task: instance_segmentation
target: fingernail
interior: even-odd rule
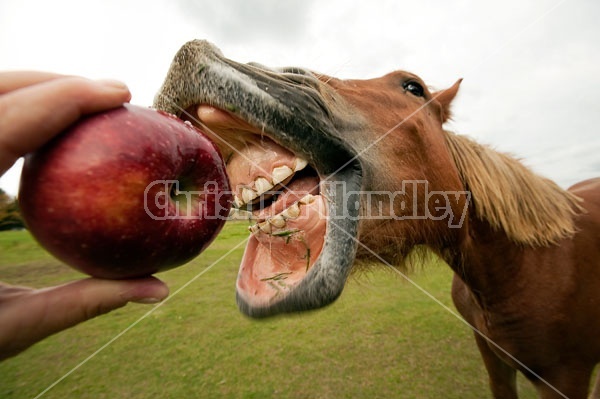
[[[144,304],[155,304],[160,302],[166,298],[169,294],[169,289],[165,283],[153,277],[145,278],[144,279],[132,280],[124,282],[126,285],[126,291],[121,295],[129,302]]]
[[[146,304],[154,304],[158,303],[162,301],[162,299],[149,297],[151,298],[145,298],[137,299],[132,301],[133,303]]]
[[[120,81],[111,79],[100,79],[102,80],[97,80],[96,82],[102,85],[111,87],[119,89],[128,90],[128,88],[126,84]]]

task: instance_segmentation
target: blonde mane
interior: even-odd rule
[[[493,228],[503,230],[511,240],[517,243],[533,246],[543,246],[553,244],[564,238],[571,237],[576,231],[574,216],[582,211],[579,198],[550,181],[535,174],[514,158],[477,143],[464,136],[446,132],[445,137],[446,143],[458,169],[462,181],[471,194],[476,217],[489,223]]]

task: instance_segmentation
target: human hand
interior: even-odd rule
[[[42,72],[18,72],[0,72],[0,176],[20,157],[38,148],[69,125],[85,114],[102,111],[120,106],[124,102],[129,101],[131,96],[128,89],[123,83],[115,81],[94,81],[82,78]]]
[[[18,158],[37,149],[83,115],[116,107],[130,100],[130,92],[124,84],[116,81],[94,81],[82,78],[41,72],[0,72],[0,175],[10,168]],[[168,287],[154,276],[141,279],[116,281],[90,278],[44,289],[36,289],[0,284],[0,360],[15,355],[43,338],[94,317],[123,306],[129,302],[154,303],[161,301],[168,295]]]

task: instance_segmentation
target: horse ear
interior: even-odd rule
[[[452,101],[455,97],[459,89],[461,83],[463,79],[461,78],[449,88],[433,93],[433,97],[441,106],[441,116],[442,122],[446,122],[451,116],[450,106]]]

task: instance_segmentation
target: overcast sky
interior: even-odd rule
[[[0,0],[0,70],[34,69],[81,75],[92,78],[117,78],[127,83],[133,94],[132,103],[150,106],[176,51],[186,41],[196,38],[207,39],[219,46],[227,57],[243,62],[254,61],[273,66],[297,65],[342,78],[371,78],[399,68],[414,72],[436,89],[447,88],[459,78],[465,78],[454,104],[455,117],[449,128],[522,158],[527,165],[565,187],[579,180],[600,175],[600,19],[600,3],[596,0],[506,0],[495,2],[471,1],[364,1],[194,0],[130,1]],[[0,187],[12,194],[17,194],[18,166],[0,180]]]

